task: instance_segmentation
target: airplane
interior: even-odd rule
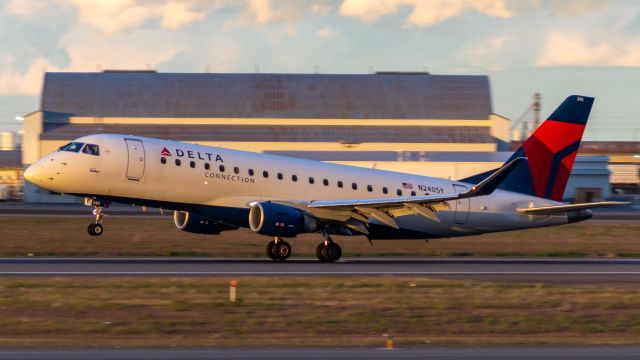
[[[175,227],[184,231],[202,234],[214,234],[244,228],[272,238],[266,248],[267,257],[284,262],[292,253],[288,239],[303,233],[319,233],[324,237],[316,249],[316,257],[323,262],[334,262],[340,259],[342,250],[330,235],[366,236],[368,240],[435,239],[567,224],[592,218],[591,208],[627,204],[623,202],[606,201],[580,204],[566,204],[561,201],[580,143],[594,99],[590,97],[573,95],[568,97],[499,168],[464,179],[452,180],[293,158],[137,136],[110,134],[88,135],[73,141],[34,163],[25,170],[24,177],[32,183],[51,191],[85,198],[85,204],[94,208],[95,221],[88,226],[89,235],[97,236],[103,233],[103,214],[111,202],[122,203],[173,210]]]

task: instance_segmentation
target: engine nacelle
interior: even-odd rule
[[[238,228],[218,223],[204,217],[187,212],[179,211],[174,211],[174,223],[178,229],[188,232],[202,234],[218,234],[222,231],[229,230],[234,230]]]
[[[276,204],[269,202],[259,202],[252,206],[249,213],[249,224],[251,229],[255,232],[264,235],[282,237],[294,237],[301,233],[315,232],[317,228],[317,222],[315,218],[305,214],[301,210],[284,205]]]

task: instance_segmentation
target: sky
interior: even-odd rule
[[[640,141],[640,41],[640,1],[627,0],[265,0],[0,0],[0,130],[18,130],[22,125],[14,118],[38,109],[44,71],[100,71],[106,69],[153,69],[163,72],[198,72],[351,73],[362,74],[374,71],[428,71],[435,74],[482,74],[490,77],[494,112],[514,120],[520,118],[530,106],[534,92],[541,92],[543,119],[568,95],[577,94],[597,97],[584,139]]]

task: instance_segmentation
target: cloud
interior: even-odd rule
[[[340,13],[344,16],[356,17],[366,22],[373,22],[384,16],[395,14],[403,7],[407,7],[411,9],[407,21],[410,25],[421,26],[430,26],[444,21],[453,17],[458,16],[467,11],[474,10],[487,16],[503,18],[507,18],[513,15],[507,4],[507,0],[434,0],[430,1],[418,0],[344,0],[340,8]]]
[[[215,0],[209,1],[197,0],[91,0],[64,0],[77,9],[79,20],[96,28],[109,35],[124,30],[135,29],[152,20],[159,20],[161,27],[168,29],[177,29],[197,21],[205,20],[206,14],[230,2],[226,0]]]
[[[188,6],[185,2],[175,1],[171,1],[166,3],[163,10],[163,15],[161,23],[162,27],[169,29],[177,29],[185,25],[198,21],[205,20],[205,14],[200,11],[195,11]]]
[[[32,0],[11,0],[6,4],[4,9],[6,13],[11,15],[15,15],[24,19],[29,19],[33,17],[37,14],[43,11],[47,8],[48,4],[44,1]]]
[[[5,57],[0,61],[4,70],[0,72],[0,96],[31,95],[38,95],[41,90],[41,86],[45,71],[58,70],[58,68],[52,64],[46,59],[41,57],[34,60],[30,67],[24,72],[14,70],[10,67],[12,59]]]
[[[321,28],[316,32],[316,33],[319,38],[323,38],[324,39],[332,37],[340,35],[338,34],[340,33],[333,28],[329,26],[325,26]]]
[[[330,15],[333,11],[334,9],[332,6],[325,3],[316,3],[311,5],[310,9],[312,13],[318,14],[322,16],[326,16]]]
[[[593,40],[588,42],[589,37],[582,34],[577,34],[565,32],[551,32],[548,36],[541,54],[536,63],[537,66],[610,66],[636,67],[640,65],[640,39],[636,38],[632,39],[624,38],[613,36],[606,36],[604,40],[598,42]]]

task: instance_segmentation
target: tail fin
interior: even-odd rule
[[[519,157],[526,157],[527,161],[520,163],[499,186],[500,189],[521,193],[557,201],[561,201],[583,134],[594,99],[590,97],[572,95],[566,98],[560,106],[549,116],[508,160],[505,164]],[[461,180],[467,182],[476,183],[488,176],[496,170],[492,171]]]

